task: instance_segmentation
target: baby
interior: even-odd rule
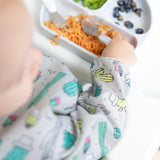
[[[0,82],[0,159],[3,160],[68,160],[97,160],[103,157],[114,148],[119,141],[122,135],[126,119],[126,98],[131,84],[129,75],[128,66],[133,65],[136,61],[133,48],[126,40],[119,37],[115,37],[103,52],[101,57],[95,59],[91,64],[90,71],[92,79],[92,86],[83,92],[83,88],[74,76],[63,63],[55,60],[54,58],[42,56],[39,50],[33,48],[31,44],[32,36],[32,24],[28,13],[23,3],[19,0],[0,0],[0,73],[1,77]]]

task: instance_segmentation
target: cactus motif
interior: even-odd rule
[[[77,138],[72,134],[66,130],[65,129],[64,134],[65,134],[64,139],[63,147],[66,149],[70,149],[75,143]]]
[[[114,136],[117,140],[118,139],[121,137],[121,130],[118,128],[114,128]]]
[[[74,96],[78,94],[78,82],[76,81],[72,81],[67,83],[66,83],[63,88],[65,93],[69,96]]]
[[[113,78],[112,74],[109,73],[105,74],[104,75],[104,70],[105,69],[101,68],[99,69],[95,72],[94,76],[105,82],[112,82],[114,80],[114,76]]]
[[[50,106],[53,107],[54,107],[60,104],[61,103],[61,99],[58,97],[56,97],[50,100]]]
[[[85,153],[86,153],[90,146],[91,142],[89,135],[88,137],[86,137],[84,146],[83,151]]]

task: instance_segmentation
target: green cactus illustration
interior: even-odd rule
[[[72,160],[77,160],[77,155],[73,157]]]
[[[121,130],[118,128],[114,128],[114,136],[117,140],[118,139],[121,137]]]
[[[98,69],[94,75],[96,77],[105,82],[112,82],[114,79],[112,75],[110,73],[104,74],[104,70],[105,69],[102,68]]]
[[[94,115],[96,112],[96,107],[94,106],[90,106],[89,109]]]
[[[66,149],[70,149],[75,143],[77,138],[72,134],[66,130],[65,129],[64,134],[65,134],[64,139],[63,147]]]
[[[76,126],[81,132],[82,126],[82,120],[77,120]]]
[[[67,83],[66,83],[63,88],[65,93],[69,96],[74,96],[78,94],[78,82],[76,81],[72,81]]]

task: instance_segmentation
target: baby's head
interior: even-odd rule
[[[0,78],[0,116],[8,114],[14,111],[19,107],[25,103],[28,99],[32,91],[32,82],[36,75],[39,65],[41,58],[41,54],[37,49],[33,48],[31,44],[32,38],[32,23],[29,15],[24,5],[21,0],[0,0]]]

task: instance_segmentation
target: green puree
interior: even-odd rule
[[[87,7],[94,10],[99,8],[103,6],[103,4],[108,0],[73,0],[76,2],[82,1],[83,6],[86,7]]]

